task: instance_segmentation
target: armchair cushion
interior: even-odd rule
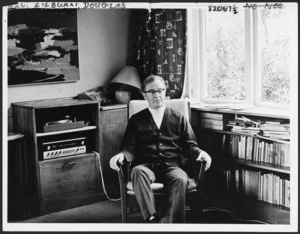
[[[151,186],[152,191],[155,193],[162,193],[164,188],[164,185],[161,183],[152,183]],[[127,194],[133,195],[134,194],[132,182],[130,181],[129,181],[126,186],[127,190]]]
[[[151,186],[152,191],[155,193],[159,193],[163,192],[164,186],[164,184],[162,183],[152,183]],[[188,184],[187,192],[188,191],[192,191],[190,190],[196,189],[196,184],[194,180],[195,179],[189,179]],[[131,181],[129,181],[126,186],[127,190],[127,193],[130,194],[134,194],[133,190],[133,186]]]

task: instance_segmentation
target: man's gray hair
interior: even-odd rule
[[[145,90],[145,88],[148,84],[153,82],[157,80],[161,81],[164,85],[166,87],[165,81],[161,76],[155,75],[151,75],[147,77],[143,82],[142,87],[141,86],[143,93]]]

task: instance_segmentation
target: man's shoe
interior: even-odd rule
[[[159,219],[157,215],[155,214],[151,216],[145,221],[148,223],[159,223]]]

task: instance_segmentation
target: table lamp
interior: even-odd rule
[[[138,72],[136,68],[131,66],[125,66],[116,76],[111,82],[112,83],[116,83],[121,84],[118,89],[115,93],[115,98],[118,103],[120,103],[127,104],[131,99],[131,95],[132,87],[134,87],[138,89],[141,89],[141,83]]]

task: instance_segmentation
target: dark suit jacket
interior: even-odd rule
[[[160,129],[157,128],[151,113],[148,108],[147,108],[132,116],[129,121],[125,132],[122,144],[121,152],[124,153],[125,157],[128,161],[132,161],[133,165],[135,165],[152,162],[161,162],[181,166],[182,158],[188,157],[194,160],[197,158],[201,151],[199,148],[193,131],[188,120],[180,113],[171,109],[167,108],[165,110],[162,122]]]

